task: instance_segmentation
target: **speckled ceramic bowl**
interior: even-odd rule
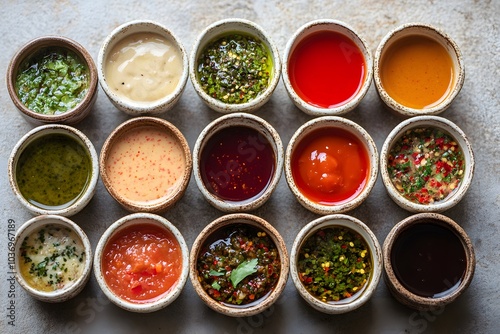
[[[118,109],[132,116],[149,115],[157,115],[165,112],[173,108],[180,98],[184,90],[188,78],[189,66],[188,57],[183,45],[177,37],[166,27],[156,22],[148,20],[134,20],[123,24],[114,29],[105,39],[99,51],[97,63],[99,83],[110,100]],[[176,48],[179,54],[181,66],[179,79],[177,84],[171,92],[160,98],[147,101],[128,98],[123,94],[119,94],[110,87],[109,79],[106,74],[106,68],[108,60],[115,46],[124,39],[132,35],[138,33],[157,34],[167,41],[171,43],[173,48]],[[164,72],[168,70],[156,63],[149,64],[144,60],[145,64],[141,64],[145,69],[152,68],[158,72]],[[150,76],[153,83],[150,90],[158,87],[160,83],[168,79],[156,80],[154,76]],[[172,62],[171,58],[168,62]]]
[[[278,231],[271,225],[263,219],[253,215],[242,213],[236,213],[223,216],[213,221],[204,228],[197,237],[193,244],[190,255],[190,280],[196,292],[205,304],[212,309],[224,315],[235,317],[246,317],[255,315],[265,310],[275,303],[285,288],[288,277],[289,267],[289,262],[287,250],[284,241]],[[276,246],[279,255],[280,263],[280,271],[278,280],[272,291],[260,299],[246,305],[231,305],[217,301],[210,296],[204,289],[198,276],[198,272],[197,265],[198,257],[203,250],[204,243],[219,230],[224,227],[228,227],[236,224],[246,224],[256,228],[267,234],[272,240]]]
[[[335,214],[321,217],[311,222],[302,228],[296,237],[291,250],[290,261],[290,271],[292,279],[297,290],[303,299],[314,308],[319,311],[330,314],[340,314],[355,310],[367,302],[371,297],[376,289],[379,282],[383,266],[382,251],[379,243],[376,237],[370,229],[361,221],[351,216],[340,214]],[[362,289],[357,292],[353,293],[351,297],[334,302],[325,302],[314,296],[307,290],[301,279],[302,275],[299,271],[298,266],[301,249],[308,238],[312,236],[321,229],[340,227],[349,229],[360,235],[366,243],[371,258],[372,270],[367,280]]]
[[[418,116],[406,120],[402,122],[393,129],[386,139],[381,150],[380,157],[380,167],[383,182],[390,197],[401,207],[412,212],[442,212],[453,207],[463,198],[471,184],[474,173],[475,165],[475,160],[471,145],[463,131],[454,123],[444,118],[437,116]],[[457,188],[451,192],[448,196],[441,200],[430,203],[424,203],[414,202],[407,198],[400,192],[392,181],[388,170],[389,166],[389,155],[392,148],[401,136],[407,131],[412,129],[433,127],[441,130],[452,136],[456,141],[462,150],[465,164],[463,168],[463,177]]]
[[[75,128],[67,125],[55,124],[47,124],[33,129],[23,136],[17,143],[13,149],[9,158],[8,167],[10,185],[17,198],[26,209],[35,215],[51,215],[71,216],[82,210],[90,201],[95,193],[99,174],[99,166],[97,153],[91,141],[87,138],[85,134]],[[36,140],[45,136],[59,134],[68,136],[77,141],[84,149],[88,155],[90,166],[89,176],[85,185],[78,196],[68,203],[58,206],[46,206],[29,201],[22,193],[17,181],[17,173],[19,160],[23,152]]]
[[[20,286],[33,297],[41,301],[54,303],[68,300],[76,296],[82,291],[89,279],[93,261],[92,248],[88,238],[84,231],[72,221],[67,218],[56,215],[43,215],[32,218],[19,228],[15,236],[14,246],[16,272],[15,277]],[[81,275],[74,280],[62,287],[52,291],[43,291],[37,288],[30,282],[28,276],[22,275],[21,262],[23,258],[23,253],[21,250],[24,240],[33,233],[38,233],[39,229],[47,228],[48,224],[59,228],[68,229],[81,241],[85,254],[82,258],[81,266],[83,266]],[[32,262],[38,267],[45,261],[39,262],[33,258]],[[52,252],[46,254],[51,257]],[[52,263],[44,263],[48,265]],[[46,245],[48,243],[42,242]]]
[[[403,220],[394,226],[386,238],[383,245],[384,270],[384,279],[389,290],[396,300],[407,306],[418,310],[425,311],[442,309],[446,305],[457,299],[469,287],[474,275],[476,262],[474,249],[471,240],[463,229],[455,222],[451,219],[443,215],[435,213],[418,213]],[[424,224],[430,223],[429,222],[445,228],[452,232],[457,238],[463,247],[465,259],[465,270],[462,277],[454,284],[448,281],[442,282],[449,288],[438,295],[430,297],[425,297],[410,291],[406,285],[399,278],[393,260],[395,249],[395,244],[405,230]],[[428,252],[426,264],[421,264],[422,267],[416,275],[424,271],[429,270],[428,265],[433,260],[437,261],[430,252],[420,249],[412,252]],[[425,246],[430,245],[437,242],[428,238]],[[433,236],[438,235],[434,231]],[[433,269],[431,272],[436,273]],[[425,245],[418,245],[422,247]]]
[[[373,68],[373,58],[365,40],[351,27],[345,23],[340,21],[329,19],[319,19],[307,23],[302,26],[291,36],[286,45],[283,60],[282,78],[287,92],[292,101],[302,111],[312,116],[341,115],[353,110],[359,104],[366,94],[371,84]],[[312,35],[321,32],[332,32],[339,33],[345,36],[355,44],[363,56],[365,64],[364,69],[364,78],[357,90],[350,98],[339,104],[328,108],[322,107],[309,103],[299,96],[291,81],[289,63],[294,52],[301,43]],[[346,49],[341,49],[344,54],[347,59],[353,51]]]
[[[189,251],[186,243],[181,233],[173,224],[163,217],[154,214],[146,213],[134,213],[121,218],[108,227],[100,239],[96,247],[94,263],[94,274],[101,289],[111,302],[120,307],[131,312],[144,313],[148,313],[160,310],[174,302],[181,293],[188,278],[189,272]],[[166,231],[173,236],[179,245],[182,259],[181,270],[179,277],[167,291],[152,299],[138,302],[132,301],[119,297],[110,287],[106,280],[102,262],[105,255],[106,247],[120,231],[134,226],[138,227],[145,224],[151,224],[160,228]]]
[[[9,94],[15,106],[26,119],[31,122],[37,124],[57,123],[66,124],[74,124],[79,122],[85,118],[91,111],[96,100],[98,90],[97,85],[98,79],[96,66],[89,52],[81,45],[75,41],[62,36],[43,36],[32,40],[23,46],[13,57],[8,67],[6,81]],[[41,51],[55,48],[62,48],[74,52],[86,66],[88,69],[88,89],[82,100],[73,108],[62,113],[56,114],[44,114],[38,113],[30,109],[22,102],[17,93],[16,88],[16,80],[21,66],[25,61],[29,61]]]
[[[278,50],[271,38],[261,27],[253,22],[244,19],[228,18],[213,23],[203,30],[194,43],[190,57],[190,78],[195,91],[206,105],[215,111],[223,113],[242,112],[254,112],[268,101],[271,97],[279,81],[281,73],[281,62]],[[230,34],[240,34],[249,35],[263,42],[269,51],[272,58],[273,67],[268,86],[265,90],[261,92],[254,98],[245,103],[235,104],[225,103],[207,94],[201,85],[197,75],[198,63],[198,59],[207,45],[211,42],[219,38]]]
[[[131,119],[123,123],[113,130],[106,140],[102,148],[99,159],[99,163],[102,180],[108,192],[122,207],[131,212],[139,212],[160,213],[166,211],[182,197],[187,188],[190,179],[192,167],[192,159],[190,150],[187,141],[178,128],[166,120],[154,117],[143,116]],[[150,127],[163,133],[172,136],[181,149],[183,157],[183,164],[179,176],[168,190],[166,194],[160,196],[156,199],[149,199],[145,200],[132,198],[129,197],[120,190],[113,181],[110,175],[109,167],[112,166],[109,160],[112,151],[128,132],[144,127]],[[146,178],[150,176],[143,173],[145,169],[151,168],[154,170],[154,161],[149,164],[131,172],[129,179],[143,177],[143,184],[146,188],[154,178]],[[166,152],[164,159],[171,159],[170,152]],[[167,168],[171,164],[160,167]],[[147,155],[152,159],[151,152]],[[164,161],[160,159],[156,163]],[[170,171],[164,171],[169,175]]]
[[[235,113],[220,117],[208,125],[200,134],[195,144],[193,152],[193,165],[195,180],[198,187],[208,202],[219,210],[226,212],[240,212],[253,210],[264,204],[270,197],[274,191],[280,179],[283,166],[284,151],[280,137],[276,130],[267,122],[261,118],[247,113]],[[238,201],[225,200],[216,194],[211,186],[208,186],[202,175],[202,154],[210,138],[220,131],[235,126],[244,126],[255,130],[260,134],[255,137],[250,137],[245,141],[239,142],[238,152],[244,161],[238,161],[243,164],[250,163],[259,157],[258,152],[264,149],[262,144],[268,142],[273,150],[274,160],[274,169],[271,177],[266,187],[258,194],[246,200]],[[237,177],[241,166],[236,166],[232,164],[227,166],[226,171],[216,171],[216,181],[219,187],[229,186],[231,181]]]
[[[338,116],[323,116],[309,121],[302,125],[294,134],[290,140],[285,153],[285,163],[284,165],[286,180],[290,189],[299,202],[307,209],[315,213],[323,215],[338,213],[343,213],[358,207],[369,195],[376,181],[378,173],[378,152],[375,143],[369,134],[360,126],[354,122]],[[309,134],[317,130],[327,128],[345,130],[356,137],[362,144],[366,150],[368,162],[369,162],[366,179],[360,191],[355,195],[338,203],[328,204],[314,201],[306,196],[298,187],[292,171],[292,157],[296,149],[303,139]]]
[[[373,74],[376,88],[380,97],[389,109],[405,117],[409,117],[425,115],[438,115],[447,109],[451,104],[460,91],[463,85],[465,77],[465,66],[462,54],[458,46],[449,35],[432,25],[420,23],[408,23],[391,30],[382,40],[376,50],[374,60],[374,69]],[[396,101],[385,89],[382,81],[381,74],[383,70],[382,63],[384,56],[391,45],[400,39],[411,35],[424,36],[433,39],[444,47],[451,57],[454,70],[453,75],[453,82],[446,97],[435,105],[427,108],[417,109],[402,104]]]

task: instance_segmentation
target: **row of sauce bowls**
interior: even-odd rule
[[[104,293],[118,306],[134,312],[151,312],[167,306],[177,298],[189,276],[199,297],[214,310],[232,316],[249,316],[262,311],[274,303],[284,289],[289,271],[299,293],[312,307],[327,313],[344,313],[363,305],[375,290],[383,270],[389,290],[405,305],[424,310],[451,302],[467,288],[474,274],[475,259],[471,241],[460,226],[440,213],[456,205],[466,193],[474,174],[474,156],[466,136],[456,124],[437,115],[449,106],[463,85],[464,69],[459,48],[446,34],[427,24],[408,24],[393,30],[380,44],[373,60],[364,40],[345,23],[333,20],[318,20],[302,26],[287,43],[283,67],[276,47],[261,27],[250,21],[230,19],[211,24],[196,40],[190,59],[179,40],[166,28],[153,21],[133,21],[116,28],[103,43],[96,66],[84,48],[69,39],[53,36],[32,41],[22,48],[9,65],[7,85],[14,104],[27,117],[40,123],[58,123],[40,126],[27,133],[15,146],[9,159],[9,180],[16,197],[35,217],[21,227],[16,236],[17,280],[30,294],[44,301],[54,302],[66,300],[79,293],[87,281],[93,264],[96,278]],[[249,102],[229,104],[206,93],[197,73],[202,52],[216,37],[235,32],[256,37],[264,43],[273,62],[268,86]],[[89,91],[80,104],[71,110],[55,115],[41,115],[30,110],[17,97],[15,78],[22,62],[39,48],[51,46],[70,48],[84,60],[89,69]],[[152,102],[137,102],[117,92],[125,82],[118,78],[118,89],[112,85],[113,78],[106,73],[106,62],[114,47],[128,36],[152,32],[165,37],[178,48],[182,65],[177,84],[169,94]],[[132,301],[113,290],[106,274],[119,269],[120,264],[104,260],[119,238],[123,244],[134,242],[125,232],[144,225],[156,233],[166,233],[178,253],[178,267],[172,285],[155,297]],[[399,41],[414,36],[432,40],[446,50],[453,70],[443,95],[421,107],[403,103],[385,88],[383,76],[384,55]],[[340,62],[356,63],[357,56],[363,70],[354,90],[342,101],[310,102],[306,87],[296,88],[301,73],[290,68],[291,59],[298,63],[302,60],[295,53],[321,34],[348,39],[339,41],[344,53]],[[448,286],[430,286],[423,292],[412,286],[396,258],[400,240],[412,227],[440,230],[438,241],[458,244],[458,278],[454,276]],[[84,268],[76,282],[54,292],[41,292],[26,281],[23,272],[46,273],[47,259],[29,268],[28,236],[35,233],[40,241],[48,223],[74,231],[86,253],[79,259]],[[289,258],[283,239],[271,225],[259,217],[244,213],[258,208],[269,199],[277,185],[283,170],[290,190],[305,209],[324,216],[304,226],[297,236]],[[188,185],[192,171],[199,190],[211,205],[228,214],[212,222],[200,233],[190,252],[181,234],[174,225],[158,214],[167,210],[182,197]],[[344,214],[360,205],[369,195],[376,181],[379,169],[388,194],[401,207],[416,214],[397,224],[387,238],[382,249],[373,233],[363,222]],[[311,274],[318,268],[308,268],[315,253],[307,240],[324,240],[324,233],[333,233],[334,247],[357,253],[358,266],[352,272],[368,278],[340,297],[331,295],[324,286],[310,290],[312,282],[325,280],[330,270],[338,276],[336,262],[342,262],[352,253],[344,253],[335,259],[321,258],[322,277]],[[191,153],[184,135],[172,124],[160,118],[142,115],[157,115],[173,108],[183,92],[188,76],[199,96],[211,109],[227,114],[210,123],[200,134]],[[99,175],[110,195],[127,210],[134,213],[113,223],[100,238],[94,257],[86,234],[67,217],[81,211],[94,195]],[[373,76],[380,98],[389,108],[409,118],[398,125],[388,136],[379,154],[372,138],[360,125],[338,116],[355,109],[368,90]],[[262,118],[250,114],[269,100],[281,76],[291,100],[302,111],[317,117],[302,125],[294,134],[285,151],[278,132]],[[98,80],[112,103],[119,109],[135,117],[121,124],[108,137],[99,156],[89,139],[80,131],[68,125],[79,122],[89,113],[96,98]],[[263,269],[248,259],[239,259],[237,268],[212,267],[224,258],[212,252],[215,244],[227,244],[236,232],[227,230],[231,225],[243,229],[237,253],[273,255],[276,260]],[[413,183],[412,167],[427,166],[431,167],[419,178],[433,182],[431,189],[442,197],[429,197],[428,192],[407,192],[408,178]],[[248,291],[233,291],[235,298],[249,298],[254,301],[235,306],[217,300],[227,289],[223,276],[231,280],[233,287],[248,283]],[[165,272],[170,261],[139,257],[132,265],[148,266],[137,271]],[[247,278],[256,272],[275,283],[263,295],[255,294]],[[71,172],[81,171],[78,178],[59,169],[42,169],[39,164],[50,166],[69,161]],[[77,188],[76,195],[69,199],[61,199],[58,191],[63,185],[66,189]],[[45,145],[45,152],[56,149],[55,155],[32,153]],[[326,133],[335,135],[334,143],[325,143]],[[75,252],[52,250],[68,258]],[[328,151],[330,145],[347,156]],[[212,260],[212,264],[199,260],[202,255]],[[434,168],[440,168],[439,177],[433,177]],[[448,279],[451,272],[446,272],[438,279]],[[433,272],[433,267],[424,269],[426,275]],[[20,258],[25,258],[25,266],[21,269]],[[69,143],[60,147],[61,137]],[[57,161],[59,157],[67,157],[65,162]],[[140,281],[132,289],[141,289]],[[50,179],[57,173],[59,180]],[[429,249],[439,254],[442,250]]]

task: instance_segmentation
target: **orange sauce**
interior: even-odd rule
[[[155,300],[170,290],[180,278],[182,267],[182,257],[180,245],[171,232],[156,225],[145,222],[145,224],[132,225],[121,230],[110,240],[105,248],[102,260],[102,268],[105,281],[112,291],[119,297],[131,302],[142,303]]]
[[[440,43],[426,36],[412,35],[401,38],[390,45],[382,58],[380,68],[382,85],[389,95],[397,102],[405,106],[416,109],[430,108],[442,102],[449,94],[454,83],[454,70],[452,60],[448,52]]]

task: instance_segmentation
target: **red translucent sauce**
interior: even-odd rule
[[[317,203],[328,205],[336,205],[344,203],[358,195],[363,189],[367,180],[370,166],[367,151],[359,139],[347,131],[337,128],[322,128],[314,131],[305,136],[298,144],[292,154],[291,161],[292,176],[300,192],[309,199]]]
[[[322,108],[331,108],[339,106],[349,101],[360,89],[366,74],[366,64],[362,52],[349,38],[342,34],[330,31],[320,31],[312,34],[300,42],[292,53],[288,65],[290,82],[296,93],[307,103]]]
[[[146,302],[154,300],[170,290],[180,277],[182,270],[182,255],[180,245],[171,232],[156,225],[146,223],[127,227],[120,231],[110,240],[105,248],[101,264],[104,278],[110,289],[120,298],[133,302]]]
[[[231,201],[241,201],[250,200],[262,194],[269,184],[275,169],[275,158],[273,148],[267,139],[257,131],[251,128],[243,126],[234,126],[222,129],[215,133],[207,142],[201,153],[200,164],[201,177],[206,187],[211,193],[224,200]]]

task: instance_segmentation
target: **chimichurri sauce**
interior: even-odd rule
[[[90,159],[84,147],[74,139],[64,134],[51,134],[40,137],[29,144],[21,154],[16,169],[16,177],[18,186],[24,198],[37,207],[50,208],[57,206],[69,206],[76,200],[85,189],[90,178],[91,168]]]
[[[267,295],[275,286],[279,278],[280,268],[280,259],[276,246],[267,233],[250,225],[244,224],[237,224],[221,228],[204,244],[197,259],[198,278],[204,290],[214,299],[223,303],[233,305],[247,305]]]
[[[202,52],[198,60],[198,64],[197,73],[200,84],[205,92],[214,98],[219,100],[225,103],[234,104],[246,103],[255,98],[268,87],[271,77],[273,64],[268,49],[261,41],[249,36],[238,34],[231,34],[220,38],[210,43]]]

